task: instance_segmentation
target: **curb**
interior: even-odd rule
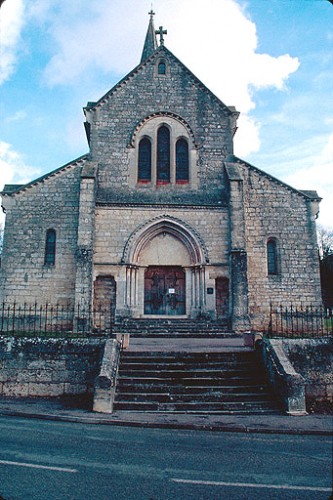
[[[269,427],[263,428],[250,425],[214,423],[214,424],[205,423],[181,422],[162,422],[132,421],[121,419],[117,420],[105,419],[99,417],[86,416],[64,415],[48,413],[30,413],[18,410],[0,410],[0,416],[4,416],[25,418],[45,420],[78,423],[94,425],[112,425],[126,427],[159,428],[164,429],[197,430],[215,432],[231,432],[253,434],[257,433],[262,434],[301,435],[333,436],[333,427],[331,430],[315,429],[298,429],[300,428],[288,429]]]

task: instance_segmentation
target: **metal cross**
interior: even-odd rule
[[[147,13],[151,16],[151,17],[155,15],[155,13],[152,8],[150,12]]]
[[[164,39],[163,35],[166,35],[167,34],[167,30],[163,30],[163,28],[161,25],[158,30],[155,31],[155,34],[160,36],[160,45],[164,46]]]

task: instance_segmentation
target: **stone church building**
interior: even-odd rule
[[[233,142],[239,113],[216,97],[164,44],[165,31],[161,28],[155,32],[151,13],[140,64],[96,102],[88,102],[84,110],[89,153],[25,185],[6,185],[1,193],[6,219],[0,281],[0,300],[8,303],[45,302],[80,306],[90,310],[102,306],[110,309],[118,322],[126,318],[203,318],[218,322],[235,331],[268,328],[270,304],[320,304],[321,298],[315,222],[320,199],[315,192],[297,190],[234,155]]]

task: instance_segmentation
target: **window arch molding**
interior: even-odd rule
[[[172,123],[172,121],[177,122],[184,127],[185,131],[184,136],[189,138],[194,148],[198,148],[198,144],[196,140],[193,132],[191,128],[187,122],[180,116],[174,113],[166,112],[159,112],[148,115],[139,122],[137,124],[133,130],[129,143],[129,147],[136,147],[137,137],[140,133],[141,136],[142,131],[147,124],[151,121],[159,120],[160,123],[164,122]]]
[[[156,60],[154,70],[154,77],[161,78],[165,78],[170,76],[170,65],[168,59],[164,57],[161,57]]]
[[[161,75],[166,76],[167,72],[167,65],[165,60],[164,59],[160,59],[157,64],[157,71],[158,75]]]
[[[147,181],[141,179],[139,171],[141,165],[140,146],[142,139],[147,139],[151,141],[152,148],[151,157],[152,162],[151,167],[151,180],[148,184],[152,187],[168,184],[171,185],[190,185],[192,189],[196,187],[197,179],[196,171],[197,167],[197,146],[195,142],[193,132],[185,121],[176,115],[169,113],[158,113],[150,116],[141,121],[135,129],[131,138],[130,144],[134,150],[130,155],[130,182],[133,187],[142,184],[147,184]],[[169,153],[170,171],[169,175],[165,173],[161,177],[160,172],[160,144],[159,133],[163,128],[168,130],[170,136]],[[182,151],[179,151],[179,144],[182,145]],[[181,166],[180,165],[180,157],[182,157]],[[182,173],[178,174],[181,167]]]

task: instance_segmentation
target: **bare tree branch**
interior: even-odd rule
[[[321,259],[324,259],[329,255],[333,254],[333,230],[329,229],[326,228],[322,226],[318,226],[318,244],[319,254]]]

